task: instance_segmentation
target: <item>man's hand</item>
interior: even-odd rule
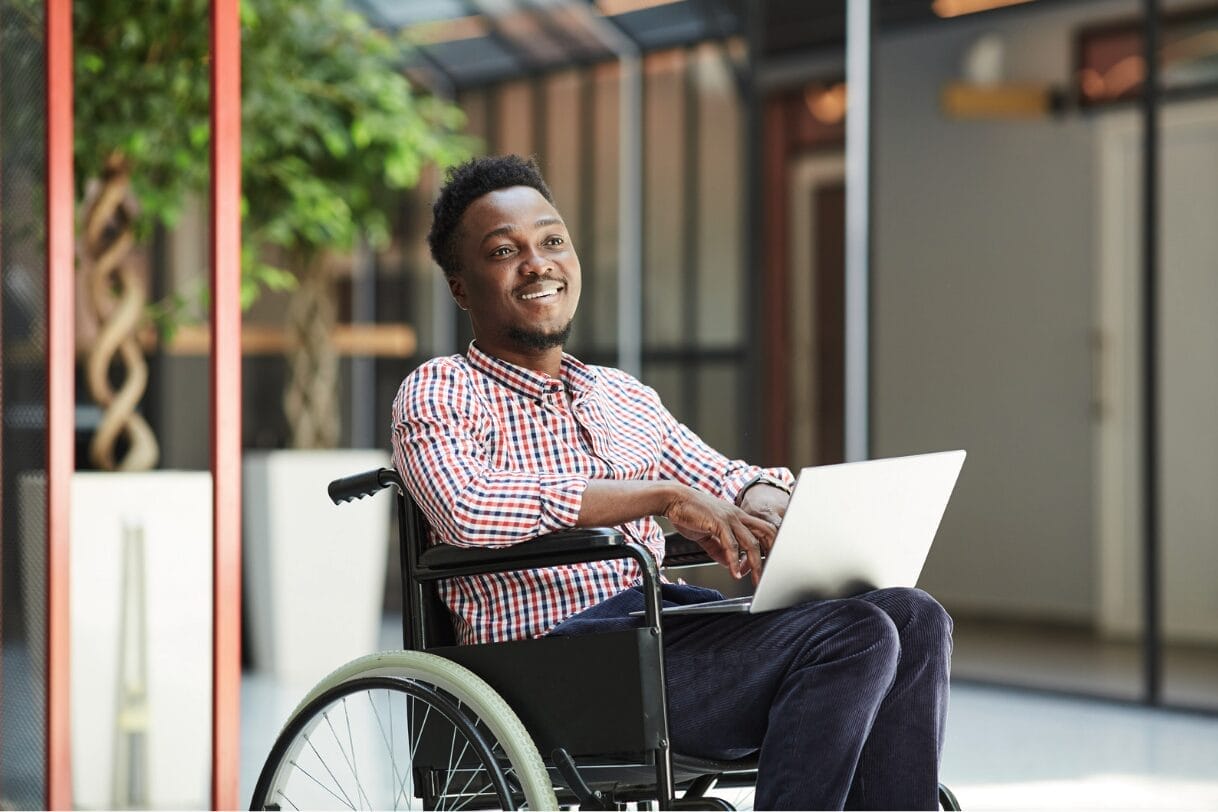
[[[751,572],[754,585],[758,582],[762,569],[762,555],[770,550],[777,532],[775,524],[715,497],[692,488],[681,486],[666,507],[663,514],[681,534],[697,542],[710,557],[725,567],[738,579]]]
[[[748,489],[745,493],[740,506],[746,513],[764,520],[777,527],[781,525],[790,500],[790,494],[784,490],[765,483],[758,483]]]

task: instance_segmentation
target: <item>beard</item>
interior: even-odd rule
[[[520,348],[529,350],[542,351],[564,346],[571,334],[573,318],[563,328],[551,332],[514,326],[508,328],[508,337]]]

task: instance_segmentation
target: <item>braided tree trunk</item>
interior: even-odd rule
[[[100,191],[89,207],[86,217],[84,250],[88,261],[88,303],[99,324],[99,332],[86,358],[86,380],[90,395],[103,409],[102,420],[90,444],[90,458],[97,467],[106,470],[140,471],[154,468],[159,458],[158,443],[148,424],[135,410],[146,388],[148,376],[147,365],[136,338],[136,330],[142,319],[147,296],[143,283],[132,266],[134,204],[129,187],[129,169],[121,156],[112,156],[107,162]],[[110,372],[116,357],[122,368],[121,383],[116,391],[111,385]],[[116,461],[116,446],[121,435],[127,438],[124,456]]]
[[[304,449],[333,448],[338,445],[340,430],[340,413],[337,399],[338,357],[330,337],[337,318],[333,282],[322,257],[314,256],[300,262],[300,284],[293,295],[288,313],[289,330],[294,341],[288,354],[289,378],[283,402],[291,433],[290,441],[293,448]]]

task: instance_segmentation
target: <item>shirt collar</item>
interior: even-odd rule
[[[466,354],[470,366],[510,389],[535,400],[541,400],[548,394],[560,392],[565,388],[572,392],[574,398],[579,399],[594,387],[598,379],[595,372],[572,355],[563,352],[561,377],[557,380],[544,373],[517,366],[488,354],[471,341]]]

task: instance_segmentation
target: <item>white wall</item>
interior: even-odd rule
[[[1091,344],[1093,298],[1095,189],[1092,120],[1078,113],[1031,121],[958,121],[941,115],[938,98],[945,81],[959,78],[963,51],[982,33],[997,31],[1007,40],[1008,79],[1065,82],[1070,74],[1072,35],[1078,23],[1129,14],[1134,3],[1081,4],[1047,12],[1000,15],[882,38],[877,51],[875,207],[873,455],[882,456],[944,448],[966,447],[970,455],[921,582],[953,610],[1090,621],[1097,597],[1092,513]]]

